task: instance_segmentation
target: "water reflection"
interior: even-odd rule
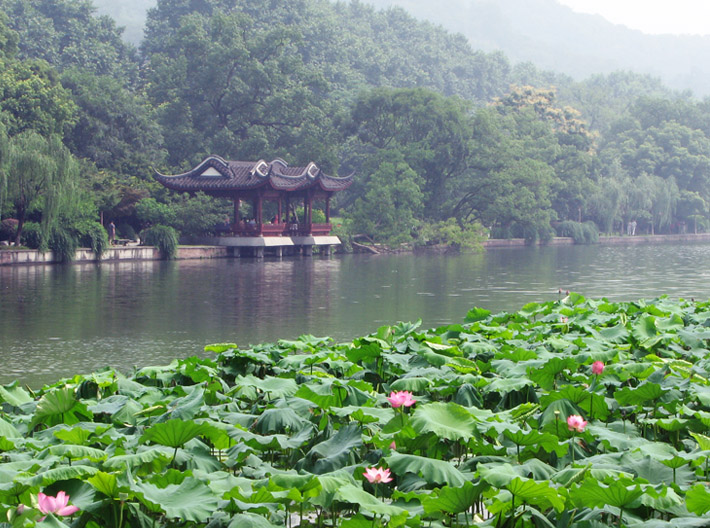
[[[576,291],[588,296],[624,300],[659,296],[707,298],[710,293],[708,262],[710,245],[634,247],[560,247],[497,249],[482,254],[455,256],[356,256],[273,260],[230,259],[206,261],[157,262],[124,262],[96,265],[1,267],[0,277],[0,383],[17,379],[35,385],[110,365],[126,371],[136,366],[167,363],[174,358],[201,353],[206,343],[235,342],[242,346],[305,334],[328,335],[343,341],[375,331],[379,325],[419,319],[428,327],[461,321],[470,307],[481,306],[495,311],[519,309],[526,302],[555,299],[559,288]]]

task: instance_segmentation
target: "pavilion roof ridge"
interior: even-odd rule
[[[304,190],[316,186],[327,192],[333,192],[345,189],[352,183],[353,173],[345,178],[326,175],[315,162],[311,161],[305,167],[289,166],[282,158],[274,158],[270,163],[263,159],[255,161],[226,160],[218,155],[210,155],[194,168],[181,174],[173,175],[165,175],[155,170],[155,179],[166,187],[183,192],[194,192],[200,190],[207,192],[227,192],[254,189],[267,185],[277,190],[290,191]]]

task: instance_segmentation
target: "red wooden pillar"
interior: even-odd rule
[[[263,198],[261,193],[259,193],[257,199],[256,215],[256,219],[258,234],[262,234],[262,229],[263,217],[262,219],[263,209],[262,207],[263,203]]]
[[[330,223],[330,195],[326,195],[325,211],[326,223]]]
[[[278,210],[276,222],[277,224],[281,224],[282,222],[282,198],[280,194],[279,193],[278,200]]]
[[[239,231],[240,225],[240,201],[241,201],[239,197],[235,197],[234,200],[234,215],[233,230]]]

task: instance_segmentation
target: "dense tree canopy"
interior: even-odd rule
[[[69,225],[83,225],[88,217],[115,220],[121,230],[131,232],[159,221],[193,234],[229,210],[226,205],[204,197],[174,196],[150,180],[151,167],[176,173],[213,154],[233,159],[285,158],[292,165],[314,160],[329,174],[356,172],[356,183],[334,202],[334,209],[355,231],[390,242],[438,238],[430,233],[487,227],[493,236],[543,238],[589,221],[601,232],[623,231],[628,223],[636,220],[639,232],[669,232],[710,228],[710,102],[671,92],[655,78],[624,72],[593,76],[583,82],[524,63],[513,66],[503,54],[475,51],[462,36],[450,34],[397,8],[378,11],[361,1],[299,0],[159,0],[149,14],[140,51],[122,42],[120,30],[110,18],[96,16],[91,0],[0,0],[0,215],[46,224],[55,215],[42,199],[22,201],[10,159],[19,160],[22,148],[63,148],[77,168],[84,192],[74,201],[64,200],[64,218]],[[203,209],[202,223],[190,219]]]

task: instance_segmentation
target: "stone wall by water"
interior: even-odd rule
[[[631,245],[681,243],[710,243],[710,232],[700,234],[651,235],[637,236],[599,236],[599,245]],[[160,260],[161,256],[156,248],[148,246],[110,247],[102,257],[102,262],[108,262],[138,260]],[[52,252],[41,253],[36,250],[21,249],[23,250],[2,249],[0,253],[0,266],[7,265],[48,264],[56,262]],[[229,248],[221,246],[182,246],[178,248],[176,259],[201,259],[224,258],[230,257]],[[526,239],[489,239],[483,242],[485,249],[526,246]],[[96,262],[96,257],[90,249],[79,249],[76,254],[74,262]],[[567,237],[555,237],[546,245],[574,245],[574,239]]]
[[[160,252],[152,246],[130,246],[126,247],[114,247],[107,249],[102,257],[101,262],[108,262],[138,260],[161,260]],[[0,265],[47,264],[56,262],[51,251],[41,253],[36,250],[15,250],[5,249],[0,251]],[[178,248],[177,259],[206,259],[227,257],[227,248],[208,246],[186,246]],[[97,262],[96,256],[91,250],[82,248],[76,251],[74,262]]]

